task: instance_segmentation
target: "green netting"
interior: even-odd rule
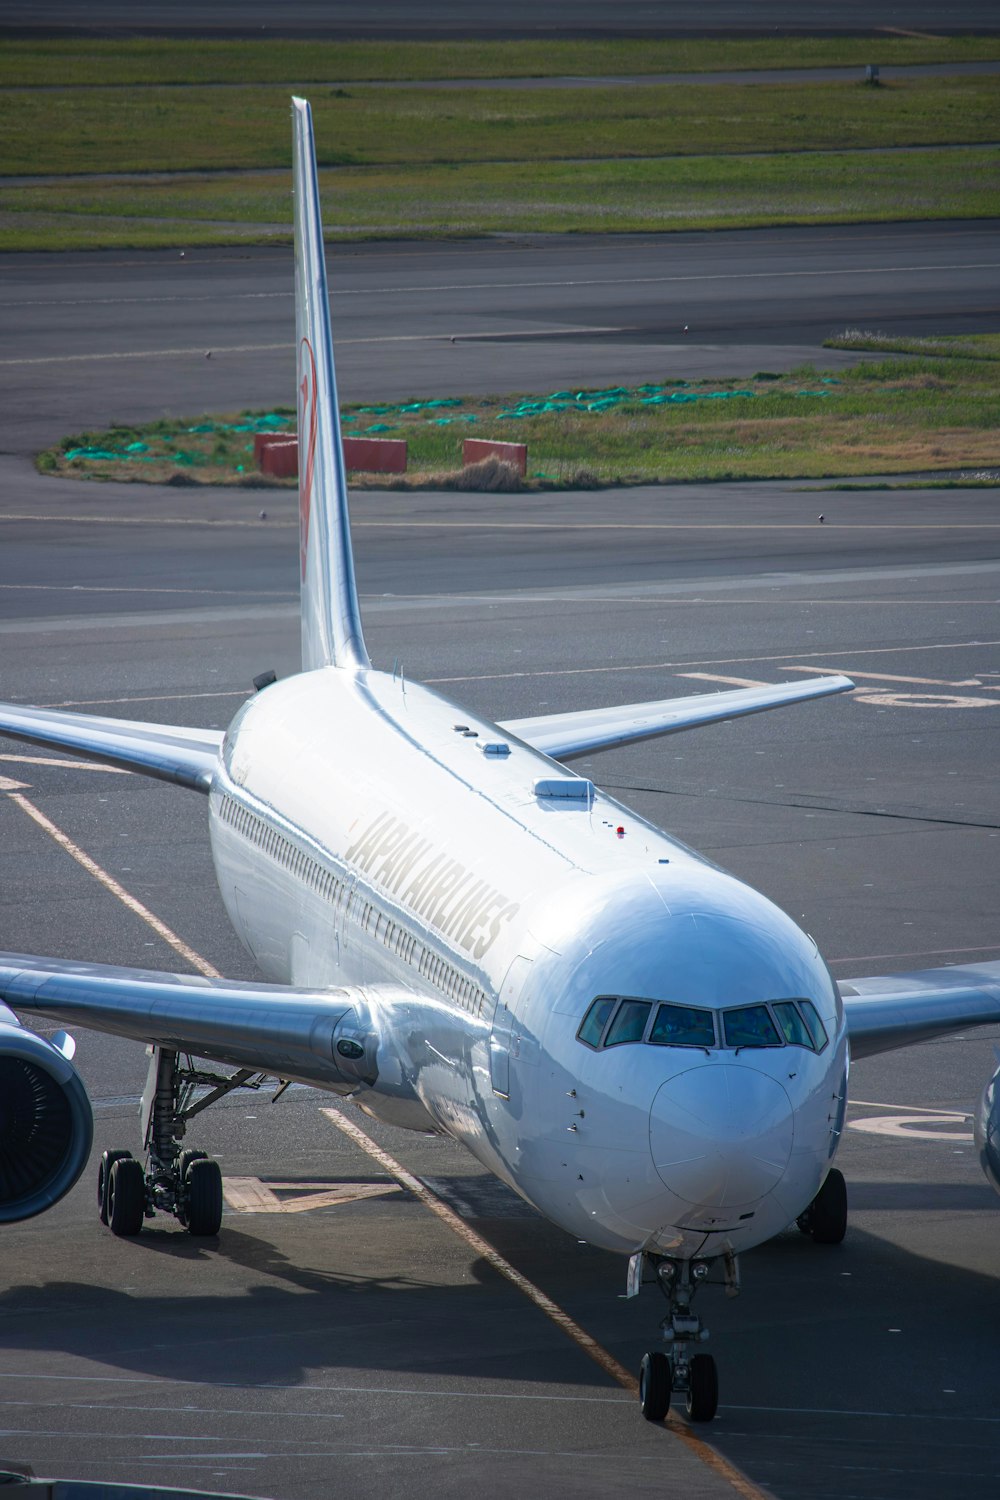
[[[197,435],[219,432],[270,432],[288,429],[291,416],[272,412],[254,416],[246,415],[237,422],[210,421],[192,426],[185,429],[188,434]]]
[[[668,388],[663,385],[646,384],[632,389],[617,387],[598,390],[557,391],[542,399],[526,397],[515,405],[497,412],[498,418],[518,420],[542,414],[570,411],[597,414],[628,404],[644,406],[678,403],[741,398],[756,398],[758,393],[751,390],[717,391],[693,391],[687,388],[687,382],[677,381]]]

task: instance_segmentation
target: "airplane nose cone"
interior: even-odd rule
[[[710,1064],[689,1070],[664,1083],[655,1095],[650,1114],[650,1144],[655,1169],[668,1189],[688,1202],[708,1208],[735,1208],[755,1203],[779,1184],[789,1160],[793,1141],[792,1106],[782,1085],[753,1067],[735,1064]]]

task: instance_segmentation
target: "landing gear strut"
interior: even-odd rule
[[[713,1264],[720,1259],[724,1267],[727,1295],[736,1297],[741,1289],[737,1256],[730,1254],[715,1260],[677,1261],[648,1254],[644,1259],[655,1267],[657,1283],[668,1301],[668,1313],[661,1323],[662,1338],[668,1349],[646,1352],[640,1370],[640,1404],[643,1416],[651,1422],[660,1422],[667,1416],[672,1392],[683,1393],[688,1416],[694,1422],[708,1422],[714,1418],[718,1405],[718,1378],[713,1356],[694,1350],[710,1337],[699,1316],[692,1311],[692,1302],[699,1285],[708,1279]],[[639,1257],[634,1276],[630,1274],[630,1293],[637,1289],[643,1257]]]
[[[227,1076],[198,1071],[188,1056],[182,1065],[177,1051],[153,1046],[142,1103],[141,1127],[148,1160],[145,1168],[126,1150],[104,1151],[98,1174],[98,1204],[100,1220],[117,1236],[130,1237],[139,1234],[144,1220],[153,1218],[157,1210],[174,1215],[193,1237],[217,1236],[221,1225],[223,1197],[220,1167],[204,1151],[180,1148],[189,1119],[237,1087],[259,1088],[265,1076],[244,1069]],[[195,1090],[207,1085],[211,1091],[194,1101]]]

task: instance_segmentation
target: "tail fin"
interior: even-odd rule
[[[362,632],[351,545],[346,482],[335,373],[311,111],[307,101],[293,97],[293,158],[299,461],[302,669],[307,670],[331,664],[355,669],[370,666]]]

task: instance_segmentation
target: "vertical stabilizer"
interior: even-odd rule
[[[311,110],[307,101],[293,98],[295,264],[300,533],[302,665],[304,670],[330,665],[353,668],[370,666],[362,632],[350,535],[346,481],[334,363]]]

